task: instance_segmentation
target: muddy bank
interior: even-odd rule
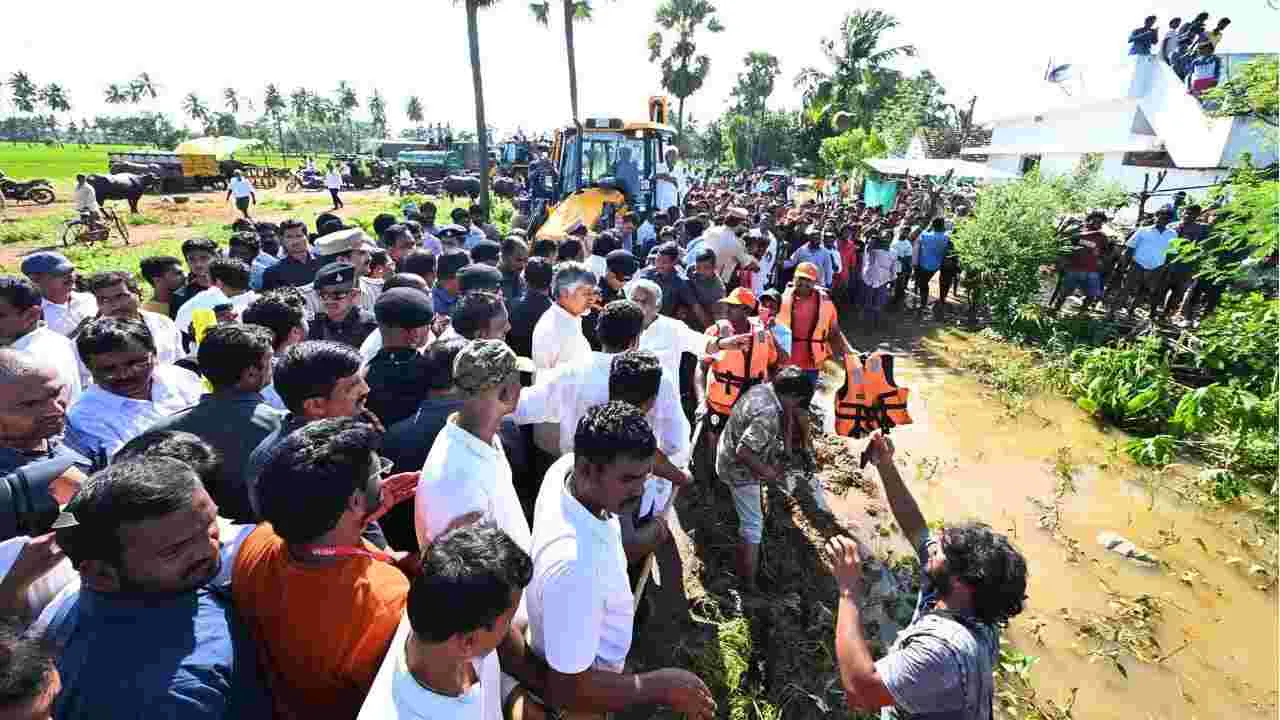
[[[951,362],[967,341],[964,334],[923,327],[918,336],[853,340],[862,349],[880,346],[898,352],[898,383],[911,389],[913,425],[894,430],[898,465],[930,522],[979,519],[1011,535],[1029,560],[1028,608],[1007,630],[1006,667],[997,689],[1003,717],[1084,718],[1272,718],[1276,711],[1278,666],[1275,532],[1243,512],[1226,509],[1209,511],[1181,501],[1171,477],[1133,466],[1119,450],[1125,434],[1095,424],[1067,400],[1037,395],[1015,409]],[[822,515],[803,491],[794,500],[770,491],[760,596],[739,594],[732,571],[737,522],[726,489],[706,485],[683,497],[678,511],[685,530],[677,533],[683,580],[676,589],[666,577],[650,622],[637,637],[631,657],[636,670],[675,664],[699,670],[721,697],[721,718],[849,718],[842,701],[831,642],[835,588],[819,549],[830,533],[849,531],[878,559],[867,567],[867,638],[886,646],[893,626],[909,618],[914,564],[883,503],[874,471],[856,472],[858,458],[837,444],[819,442],[816,459],[835,515]],[[1195,474],[1198,468],[1177,466],[1166,472]]]

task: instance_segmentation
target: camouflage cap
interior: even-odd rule
[[[473,394],[481,393],[498,386],[513,373],[517,372],[531,376],[535,370],[533,362],[528,358],[517,356],[514,351],[501,340],[471,340],[457,355],[453,364],[453,382],[463,392]],[[530,384],[522,378],[522,385]]]

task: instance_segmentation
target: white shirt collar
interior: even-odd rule
[[[499,435],[495,434],[490,444],[486,444],[479,438],[457,424],[458,413],[454,412],[448,418],[444,429],[451,441],[466,449],[484,462],[493,462],[497,460],[502,452]]]

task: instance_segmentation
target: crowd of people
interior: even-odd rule
[[[0,599],[11,621],[0,635],[0,706],[21,718],[592,717],[658,704],[700,719],[717,714],[712,693],[695,673],[677,667],[638,671],[627,662],[655,558],[669,543],[677,498],[700,479],[738,514],[737,580],[742,592],[771,592],[757,576],[764,533],[762,490],[792,492],[788,463],[813,451],[813,400],[824,366],[842,364],[849,381],[835,392],[837,432],[868,441],[864,456],[877,469],[897,523],[920,555],[922,589],[915,619],[885,658],[872,658],[859,621],[860,549],[847,537],[827,545],[840,590],[835,646],[850,707],[972,718],[990,717],[999,629],[1023,608],[1026,562],[1005,536],[975,522],[930,530],[896,469],[888,428],[909,422],[905,390],[894,385],[891,356],[856,351],[842,328],[841,313],[877,328],[914,279],[917,313],[926,310],[936,274],[941,312],[959,274],[945,219],[914,194],[889,211],[837,200],[796,206],[773,194],[712,185],[690,189],[674,154],[664,174],[673,188],[651,218],[623,214],[613,230],[574,226],[561,242],[526,236],[520,218],[504,237],[480,207],[458,209],[441,225],[431,202],[374,218],[371,234],[331,213],[273,224],[239,220],[226,247],[202,237],[185,241],[181,257],[149,257],[133,272],[100,272],[80,280],[66,256],[44,251],[25,258],[20,276],[0,277],[0,559],[7,562]],[[818,481],[805,491],[827,507]]]
[[[1149,56],[1156,47],[1159,59],[1170,66],[1192,95],[1197,96],[1219,84],[1222,72],[1222,60],[1214,54],[1225,30],[1231,23],[1230,18],[1221,17],[1211,30],[1208,24],[1210,13],[1201,11],[1191,21],[1184,23],[1180,17],[1170,18],[1163,40],[1159,37],[1158,17],[1154,15],[1146,17],[1142,26],[1131,31],[1129,38],[1129,55]]]

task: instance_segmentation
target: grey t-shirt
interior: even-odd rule
[[[881,715],[884,720],[919,718],[934,720],[988,720],[992,718],[993,670],[998,658],[998,629],[972,618],[958,618],[933,612],[939,596],[923,569],[927,563],[929,535],[926,530],[916,547],[921,566],[921,587],[917,607],[911,624],[900,633],[889,653],[875,663],[879,675],[897,704],[897,708],[885,708]]]

